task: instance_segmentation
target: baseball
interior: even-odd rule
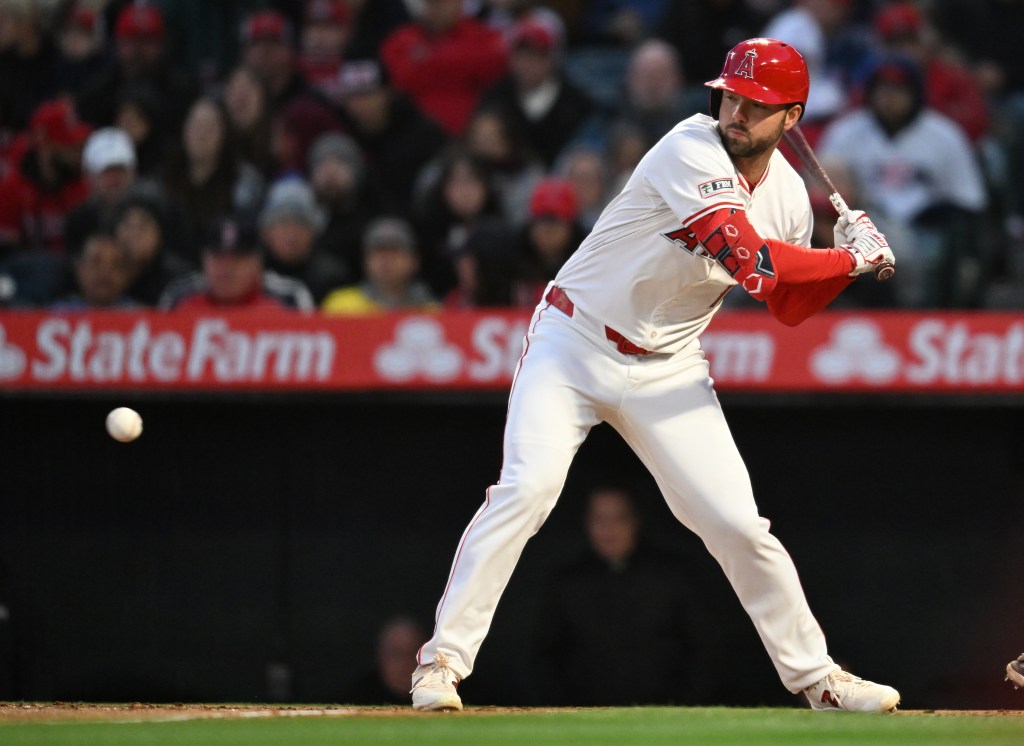
[[[106,417],[106,429],[110,436],[118,441],[126,443],[135,440],[142,432],[142,417],[135,411],[127,407],[118,407],[111,411]]]

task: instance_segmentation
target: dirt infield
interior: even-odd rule
[[[0,703],[0,723],[98,721],[172,721],[202,719],[231,719],[297,717],[387,717],[417,715],[428,717],[439,715],[435,713],[419,713],[406,706],[359,707],[336,705],[282,705],[276,706],[241,704],[197,704],[187,703],[165,704],[142,703],[112,704],[52,702],[48,703]],[[1004,716],[1024,719],[1024,710],[901,710],[894,714],[898,716]],[[459,716],[499,715],[526,712],[566,712],[568,709],[505,707],[469,707]]]

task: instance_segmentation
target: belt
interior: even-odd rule
[[[614,342],[618,351],[624,354],[639,355],[649,355],[654,353],[639,346],[630,341],[620,333],[607,326],[603,326],[607,340]],[[557,286],[552,286],[545,298],[548,303],[571,318],[574,314],[575,306],[566,293]]]

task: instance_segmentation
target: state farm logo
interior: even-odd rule
[[[900,372],[901,358],[898,352],[886,344],[877,325],[867,320],[851,320],[839,323],[833,328],[829,344],[814,351],[811,357],[811,369],[819,379],[832,383],[843,383],[860,379],[868,383],[881,384],[894,380]]]
[[[0,325],[0,380],[8,380],[20,377],[24,371],[26,366],[26,356],[23,350],[15,345],[7,342],[6,337],[6,331],[2,325]]]
[[[395,338],[393,342],[377,350],[374,356],[374,367],[381,376],[394,382],[404,382],[419,376],[434,382],[450,381],[458,377],[463,365],[463,354],[459,347],[446,342],[442,324],[434,319],[419,317],[414,317],[401,321],[395,328]]]
[[[60,381],[98,383],[133,382],[204,382],[232,384],[238,383],[323,381],[329,378],[334,364],[336,349],[334,338],[327,332],[252,330],[233,328],[225,318],[200,318],[188,332],[176,330],[155,331],[146,320],[139,320],[126,331],[95,328],[89,319],[48,318],[38,325],[30,369],[33,380],[43,382]]]

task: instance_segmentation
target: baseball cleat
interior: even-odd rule
[[[437,653],[433,662],[417,666],[412,676],[412,701],[414,709],[431,711],[452,710],[461,711],[463,707],[461,700],[456,690],[459,680],[448,666],[448,657],[442,653]]]
[[[1014,688],[1017,689],[1024,686],[1024,653],[1015,660],[1006,665],[1006,675],[1005,680],[1010,681],[1014,684]]]
[[[900,700],[899,692],[891,687],[864,680],[841,669],[837,669],[817,683],[803,690],[813,710],[853,711],[858,712],[890,712],[895,710]]]

